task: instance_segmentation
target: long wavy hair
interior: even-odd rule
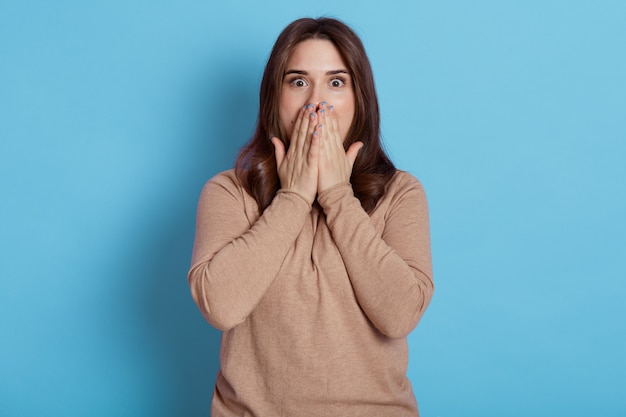
[[[347,66],[353,82],[355,98],[355,114],[344,144],[346,151],[355,141],[362,141],[364,145],[356,158],[350,180],[354,194],[360,201],[363,208],[369,213],[373,211],[379,199],[384,195],[386,186],[393,176],[396,170],[389,158],[381,147],[379,106],[371,67],[362,43],[356,34],[345,24],[337,19],[327,18],[302,18],[291,23],[280,34],[273,48],[265,68],[260,89],[259,111],[255,132],[250,140],[240,151],[235,166],[236,175],[250,195],[255,199],[261,213],[269,206],[280,187],[274,148],[269,138],[275,136],[281,139],[288,148],[289,142],[279,118],[279,103],[286,64],[295,46],[301,42],[310,39],[328,40],[335,45]]]

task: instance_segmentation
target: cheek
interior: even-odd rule
[[[347,106],[339,116],[339,125],[342,135],[345,140],[352,124],[354,117],[354,106]]]
[[[351,94],[343,97],[337,102],[338,114],[338,122],[341,132],[345,139],[352,124],[354,118],[355,110],[355,105],[354,96]]]
[[[282,127],[287,135],[290,137],[301,106],[292,99],[293,98],[282,96],[281,101],[279,105],[279,117]],[[283,139],[289,139],[287,138],[280,138]]]
[[[286,140],[290,137],[293,130],[293,128],[296,119],[295,114],[287,109],[281,107],[279,110],[279,117],[282,129],[283,129],[287,136],[287,138],[280,138]]]

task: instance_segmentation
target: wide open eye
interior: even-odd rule
[[[292,86],[297,87],[304,87],[308,86],[307,82],[302,78],[296,78],[292,80],[291,79],[290,83]]]
[[[333,87],[337,88],[341,87],[345,85],[345,83],[344,79],[340,78],[334,78],[330,81],[330,85]]]

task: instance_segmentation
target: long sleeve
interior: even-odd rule
[[[285,257],[299,233],[312,207],[299,194],[288,192],[279,192],[271,204],[258,219],[252,222],[248,217],[242,189],[236,183],[236,179],[232,172],[217,176],[208,182],[202,190],[198,206],[195,238],[191,266],[188,277],[193,298],[207,321],[220,330],[227,330],[243,322],[259,302],[276,276]]]
[[[340,184],[325,191],[317,198],[326,215],[326,221],[343,259],[358,302],[369,319],[380,332],[392,338],[405,337],[416,326],[429,303],[434,290],[432,274],[427,201],[421,184],[407,173],[399,172],[393,180],[399,183],[389,187],[394,193],[385,213],[384,229],[382,233],[374,227],[368,214],[363,210],[358,199],[354,196],[350,183]]]
[[[280,191],[260,217],[254,199],[244,190],[231,170],[210,180],[202,191],[198,208],[196,236],[189,279],[192,295],[204,316],[213,326],[224,331],[221,344],[220,365],[211,414],[235,417],[247,409],[250,415],[272,416],[283,415],[321,416],[345,414],[364,416],[417,416],[418,408],[406,373],[408,364],[408,348],[405,336],[416,325],[432,294],[428,224],[425,196],[417,180],[401,171],[392,180],[371,217],[363,211],[349,184],[341,184],[318,195],[319,206],[312,206],[298,194]]]

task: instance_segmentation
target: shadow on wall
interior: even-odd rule
[[[146,266],[135,280],[139,286],[136,290],[137,303],[143,307],[140,326],[146,331],[142,345],[150,345],[151,364],[158,367],[153,377],[161,380],[154,382],[162,395],[152,399],[156,404],[158,415],[208,416],[218,367],[221,333],[210,326],[204,319],[192,300],[186,278],[189,267],[194,234],[196,205],[202,185],[216,173],[232,167],[238,150],[250,137],[256,121],[258,93],[256,73],[248,69],[256,67],[249,63],[233,62],[233,69],[222,64],[223,70],[212,79],[201,81],[190,87],[193,116],[189,134],[184,140],[176,139],[186,150],[180,154],[186,160],[177,162],[177,181],[172,181],[171,189],[163,190],[156,204],[162,205],[154,210],[160,214],[144,224],[146,234],[140,239],[141,246],[135,255],[141,260],[134,260],[132,264]],[[237,83],[223,83],[235,79]]]

